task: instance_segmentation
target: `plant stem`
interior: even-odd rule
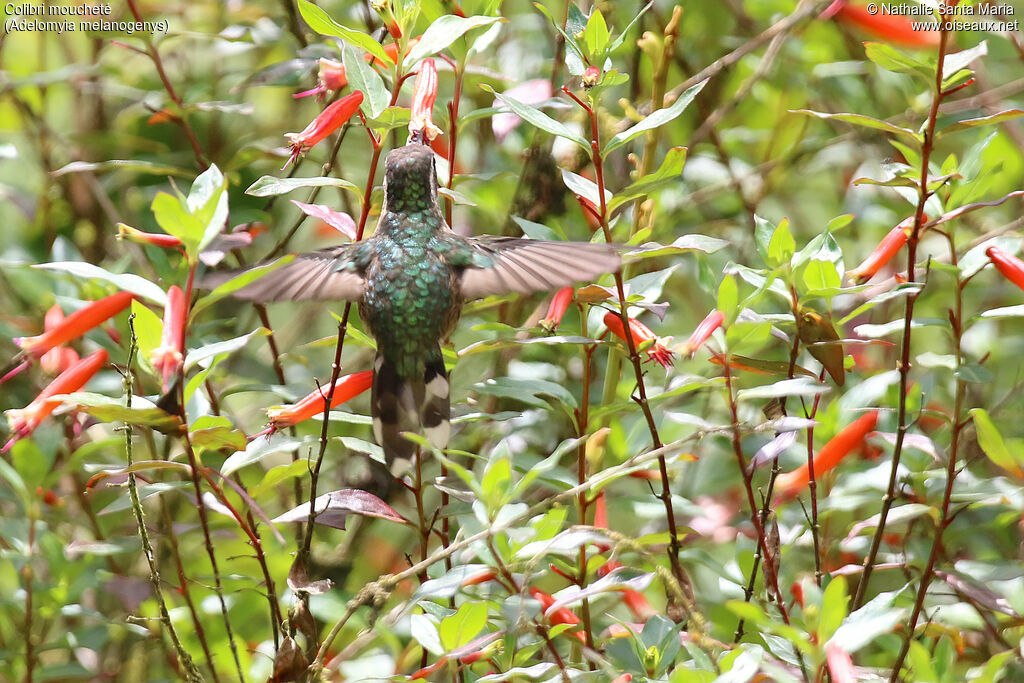
[[[668,552],[672,573],[693,605],[691,584],[679,560],[680,547],[672,500],[666,459],[659,455],[658,461],[662,484],[662,492],[658,497],[664,504],[670,538]],[[596,108],[589,106],[564,87],[561,89],[588,113],[591,125],[591,154],[594,165],[598,191],[601,226],[606,240],[609,244],[613,242],[608,219],[608,211],[605,191],[604,168],[600,145],[598,120]],[[646,421],[654,450],[660,449],[662,445],[656,424],[647,397],[642,368],[634,339],[630,332],[625,335],[636,382],[637,395],[634,399],[640,407]],[[619,304],[619,312],[624,330],[630,330],[622,270],[618,270],[614,275]],[[609,390],[608,381],[617,382],[617,375],[613,378],[606,375],[606,395]],[[673,617],[678,620],[684,616],[676,613]]]
[[[909,427],[907,419],[907,404],[909,389],[910,356],[914,307],[920,291],[907,296],[906,300],[899,370],[900,377],[897,434],[888,484],[880,512],[878,525],[873,536],[869,552],[863,563],[863,574],[857,588],[853,602],[853,610],[862,606],[867,593],[867,589],[884,533],[887,517],[894,501],[900,461],[904,443]],[[935,82],[935,91],[928,117],[922,148],[920,180],[918,186],[918,201],[915,212],[913,229],[908,241],[908,282],[916,282],[916,268],[917,248],[924,221],[924,208],[930,193],[928,189],[929,161],[934,148],[935,132],[939,106],[943,98],[942,77],[948,38],[947,32],[943,30],[940,35]]]
[[[954,483],[958,472],[956,468],[962,431],[966,423],[962,420],[963,406],[966,394],[966,382],[959,377],[959,370],[964,364],[962,349],[963,320],[963,291],[965,284],[958,275],[956,285],[955,310],[949,313],[953,327],[953,346],[955,362],[955,395],[950,450],[949,450],[945,485],[941,507],[941,516],[925,568],[922,574],[912,613],[906,631],[906,635],[891,672],[890,683],[895,683],[899,678],[900,671],[907,655],[921,614],[929,586],[932,580],[939,553],[943,545],[942,535],[952,521],[950,506]],[[955,244],[949,239],[953,266],[957,265]]]
[[[145,522],[143,511],[134,472],[130,472],[128,478],[129,497],[149,569],[150,580],[160,615],[160,620],[170,637],[181,667],[186,672],[186,679],[191,683],[198,682],[203,680],[191,657],[184,648],[171,621],[163,593],[162,582],[156,562],[155,555]],[[128,320],[130,339],[129,353],[125,371],[122,374],[126,408],[131,408],[134,389],[133,385],[132,368],[139,347],[134,326],[135,313],[131,313]],[[132,427],[127,424],[119,429],[125,433],[125,448],[127,467],[131,467],[133,463]],[[202,508],[201,499],[198,506]],[[241,671],[239,666],[240,679]]]

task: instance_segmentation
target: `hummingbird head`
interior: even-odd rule
[[[413,143],[393,150],[387,156],[384,186],[385,198],[385,211],[400,212],[412,212],[426,210],[437,204],[437,182],[433,151],[426,145]]]

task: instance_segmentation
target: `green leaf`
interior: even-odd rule
[[[265,328],[261,327],[247,334],[231,339],[206,345],[188,352],[184,362],[184,367],[186,371],[204,362],[221,354],[228,354],[242,348],[255,336],[267,336],[271,333]]]
[[[131,311],[135,316],[134,327],[138,343],[140,361],[150,368],[149,358],[154,350],[160,345],[162,338],[162,330],[163,326],[161,317],[137,300],[133,300],[131,304]]]
[[[772,234],[768,247],[768,265],[772,267],[777,267],[789,262],[795,252],[796,245],[793,237],[789,229],[789,220],[784,218],[779,224]]]
[[[122,404],[123,399],[117,399],[89,392],[77,392],[59,396],[63,401],[76,405],[78,409],[89,414],[103,422],[124,422],[128,424],[151,427],[160,432],[171,434],[177,433],[182,425],[178,417],[164,411],[142,397],[137,396],[133,397],[133,407],[129,408]]]
[[[570,191],[590,201],[599,211],[601,204],[599,188],[597,184],[579,175],[565,169],[560,169],[563,181]],[[606,206],[613,198],[613,194],[605,188],[604,195]]]
[[[216,165],[212,165],[197,177],[190,190],[186,203],[190,212],[204,228],[198,243],[197,251],[200,251],[224,230],[228,214],[228,200],[227,183],[223,175]]]
[[[608,210],[611,214],[618,207],[634,199],[646,196],[655,190],[678,181],[686,160],[687,148],[683,147],[674,147],[669,149],[660,167],[655,171],[644,176],[635,182],[619,191],[608,203]]]
[[[181,198],[161,191],[155,197],[151,205],[151,209],[158,224],[166,233],[180,238],[192,260],[197,255],[200,242],[203,238],[205,227],[190,211],[188,206]]]
[[[111,283],[121,290],[131,292],[162,307],[166,304],[167,299],[166,294],[159,286],[140,276],[132,274],[118,274],[112,273],[100,267],[89,263],[72,261],[66,261],[33,265],[34,268],[66,273],[78,278],[102,280]]]
[[[351,191],[361,198],[361,190],[351,182],[339,178],[327,177],[307,177],[279,178],[271,176],[262,176],[244,192],[250,196],[261,197],[280,195],[297,189],[309,187],[323,187],[327,186],[338,187]]]
[[[569,128],[535,108],[496,92],[489,85],[481,85],[483,89],[494,94],[499,101],[508,106],[511,111],[536,127],[544,131],[571,141],[586,150],[590,151],[590,143],[582,137],[572,132]]]
[[[488,611],[486,602],[478,601],[467,601],[460,606],[457,612],[443,619],[438,628],[441,643],[445,651],[450,651],[465,645],[474,639],[486,625],[487,621]]]
[[[386,64],[390,65],[394,64],[381,45],[369,35],[347,27],[334,21],[324,10],[307,0],[298,0],[299,11],[304,21],[317,33],[338,37],[348,43],[369,53]]]
[[[737,310],[739,299],[738,286],[734,277],[727,275],[722,280],[718,288],[716,309],[724,313],[728,320],[733,320],[738,312]]]
[[[986,410],[979,408],[974,408],[969,411],[976,429],[978,443],[989,459],[999,467],[1018,477],[1024,476],[1022,469],[1024,461],[1021,456],[1015,456],[1008,448],[1000,432]]]
[[[403,68],[407,70],[424,58],[442,51],[470,30],[500,22],[506,21],[503,17],[481,16],[461,17],[453,15],[444,15],[435,20],[422,35],[419,41],[411,49],[403,62]]]
[[[395,106],[386,108],[375,117],[367,121],[368,125],[375,130],[380,131],[386,131],[407,126],[411,117],[411,111],[407,108]]]
[[[1024,115],[1024,110],[1020,109],[1010,109],[991,115],[982,117],[966,119],[961,120],[942,129],[940,132],[943,135],[981,126],[992,125],[1019,118]]]
[[[613,136],[604,147],[602,154],[606,155],[645,132],[661,126],[677,118],[692,102],[709,80],[706,79],[684,91],[672,105],[666,108],[659,109],[628,129]]]
[[[510,459],[506,457],[500,457],[489,462],[481,481],[481,499],[490,511],[495,511],[507,502],[507,498],[511,482],[511,474],[512,468]]]
[[[881,130],[892,133],[906,135],[918,140],[918,135],[911,129],[900,127],[878,119],[861,114],[847,113],[840,113],[834,114],[809,110],[802,109],[798,110],[790,110],[790,113],[802,114],[825,120],[836,120],[870,128]]]
[[[818,291],[822,290],[835,289],[841,287],[841,278],[837,269],[834,263],[820,260],[811,260],[803,270],[803,282],[808,289]]]
[[[221,474],[226,477],[246,466],[256,463],[269,456],[282,453],[288,453],[296,451],[302,443],[298,440],[277,435],[273,435],[268,437],[255,439],[246,446],[244,451],[240,451],[231,455],[225,460],[220,469]],[[299,461],[306,465],[306,461],[300,457]]]
[[[370,119],[376,119],[387,108],[390,98],[388,91],[381,77],[355,49],[345,49],[342,58],[349,86],[355,91],[361,91],[364,96],[364,103]]]
[[[987,54],[987,41],[983,40],[978,44],[973,47],[954,53],[946,55],[943,61],[943,72],[942,76],[944,89],[953,84],[953,77],[975,60]]]
[[[823,594],[821,611],[817,631],[817,642],[825,642],[833,635],[840,626],[847,615],[847,607],[849,599],[846,578],[840,575],[830,580]]]
[[[928,82],[934,82],[934,68],[923,62],[894,48],[887,44],[875,42],[864,42],[865,52],[868,59],[883,69],[896,73],[904,73],[919,76]]]
[[[591,12],[586,27],[583,32],[582,40],[589,54],[593,58],[598,58],[603,55],[606,47],[610,38],[610,33],[604,18],[600,10],[595,7]]]
[[[648,242],[632,249],[624,255],[628,260],[633,261],[667,255],[673,255],[697,251],[705,253],[714,253],[728,246],[729,242],[718,238],[697,234],[682,235],[669,245],[664,245],[654,242]]]
[[[86,172],[93,173],[111,170],[123,170],[162,176],[191,177],[194,172],[183,168],[141,160],[107,160],[99,162],[74,161],[52,172],[52,176],[57,177],[71,173]]]
[[[223,448],[228,448],[234,451],[243,451],[246,447],[246,436],[232,424],[229,419],[223,416],[201,416],[191,425],[190,438],[195,446],[212,450],[219,450]]]
[[[878,637],[889,632],[905,620],[908,610],[893,604],[900,591],[895,591],[880,594],[844,619],[842,624],[830,638],[840,644],[847,653],[853,653],[865,646],[877,642]]]
[[[307,475],[310,469],[310,464],[305,460],[300,459],[296,461],[276,466],[267,471],[259,483],[249,491],[250,496],[255,499],[266,493],[271,492],[276,486],[285,481]]]

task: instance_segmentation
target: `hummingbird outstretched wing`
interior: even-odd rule
[[[464,268],[461,277],[461,294],[464,299],[469,300],[496,294],[511,293],[527,293],[557,289],[578,282],[591,280],[603,274],[617,271],[621,266],[621,254],[616,246],[597,243],[548,241],[509,237],[482,237],[469,240],[474,253],[471,266]]]
[[[234,298],[262,302],[316,300],[335,301],[341,300],[358,301],[363,293],[364,279],[360,273],[346,268],[351,258],[352,245],[344,245],[296,256],[291,262],[272,271],[231,294]],[[211,289],[232,279],[249,269],[208,274],[200,283],[203,288]]]

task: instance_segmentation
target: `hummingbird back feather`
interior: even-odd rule
[[[505,237],[463,237],[450,230],[438,205],[437,182],[432,150],[421,144],[411,144],[391,151],[386,159],[384,205],[374,235],[362,241],[304,254],[232,293],[237,298],[264,302],[288,300],[344,300],[358,302],[361,319],[378,342],[371,402],[375,436],[388,461],[409,457],[416,451],[412,442],[402,436],[403,432],[423,433],[438,449],[446,447],[449,435],[450,389],[440,345],[456,326],[464,301],[496,294],[543,292],[594,279],[621,266],[620,250],[614,245],[579,242],[561,242]],[[215,287],[245,271],[208,275],[200,286]]]

